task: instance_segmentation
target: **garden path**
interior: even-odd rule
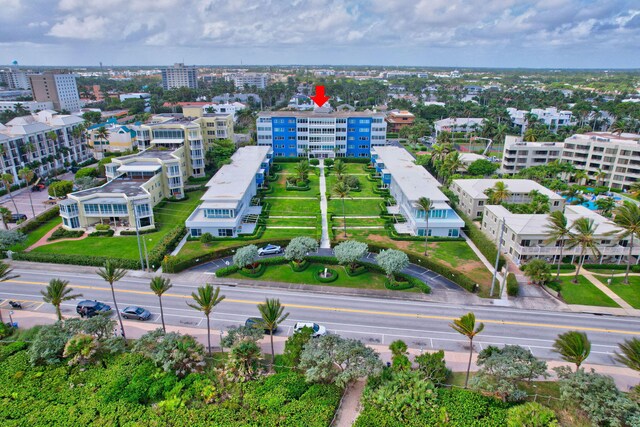
[[[607,286],[602,283],[596,278],[595,278],[591,272],[583,270],[579,273],[582,275],[601,291],[610,298],[614,301],[622,308],[628,310],[634,310],[634,308],[628,303],[614,292]]]
[[[88,233],[83,234],[81,237],[75,238],[66,238],[58,239],[51,241],[46,240],[58,229],[62,226],[54,227],[54,228],[48,232],[41,238],[36,242],[29,247],[25,249],[25,252],[28,252],[38,247],[50,244],[66,241],[71,241],[80,240],[84,239],[88,237]]]
[[[320,159],[319,167],[321,172],[319,181],[320,193],[321,197],[320,200],[320,204],[322,224],[322,230],[321,237],[320,248],[330,249],[330,245],[328,219],[328,207],[326,194],[327,190],[326,185],[326,181],[324,165],[324,159]]]
[[[341,404],[336,414],[334,421],[331,425],[335,427],[349,427],[354,424],[361,410],[361,405],[360,403],[366,382],[366,379],[359,379],[348,386],[343,396]]]

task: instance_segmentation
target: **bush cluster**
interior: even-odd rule
[[[57,254],[51,253],[25,252],[13,253],[13,259],[18,260],[47,263],[68,264],[87,266],[103,266],[108,259],[115,261],[121,268],[130,269],[139,269],[140,265],[138,260],[134,260],[118,258],[112,258],[100,256],[88,255],[81,255],[58,253]]]
[[[64,238],[76,238],[81,237],[85,232],[81,230],[68,230],[62,227],[60,227],[55,230],[47,240],[50,241],[56,240]]]
[[[98,230],[89,234],[88,236],[91,237],[111,237],[115,234],[115,230],[111,229],[107,229],[109,230],[102,230],[104,231]]]
[[[507,285],[507,294],[510,296],[514,297],[518,296],[519,292],[519,286],[516,277],[514,273],[508,273],[506,287]]]
[[[55,207],[42,213],[38,215],[33,219],[26,222],[17,227],[21,231],[26,234],[31,232],[38,228],[44,223],[50,220],[59,216],[59,206],[55,206]]]
[[[463,213],[459,210],[455,210],[465,223],[464,231],[490,263],[494,263],[497,255],[497,247],[489,238],[485,236],[479,228]],[[503,267],[506,262],[504,256],[500,255],[498,266],[499,271]]]

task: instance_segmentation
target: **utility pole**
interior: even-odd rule
[[[132,206],[134,214],[135,226],[137,241],[139,252],[139,256],[141,267],[143,271],[145,270],[144,265],[144,263],[142,255],[142,250],[140,242],[140,238],[138,222],[137,211],[135,202],[132,202]]]
[[[149,262],[148,255],[145,238],[144,235],[140,238],[142,239],[144,252],[147,270],[148,271],[150,271],[150,266]]]
[[[490,297],[493,297],[494,293],[495,281],[496,283],[498,269],[501,250],[502,242],[505,226],[505,220],[503,217],[502,221],[500,235],[498,243],[497,252],[494,269],[490,291]]]

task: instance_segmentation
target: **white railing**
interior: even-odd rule
[[[522,256],[540,255],[549,256],[560,255],[560,247],[555,247],[535,246],[527,247],[519,245],[513,245],[515,251],[517,251]],[[615,246],[598,246],[599,253],[603,256],[626,255],[629,253],[629,248],[617,245]],[[581,253],[581,248],[579,246],[572,248],[565,247],[562,252],[564,256],[579,256]],[[632,255],[640,255],[640,246],[633,246]],[[594,255],[591,250],[587,249],[586,254],[589,255]]]

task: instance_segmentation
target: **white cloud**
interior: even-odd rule
[[[88,40],[92,39],[97,40],[103,40],[107,37],[108,19],[104,17],[93,16],[89,16],[84,18],[70,17],[66,18],[61,22],[57,23],[53,26],[48,34],[55,37],[81,39]]]

